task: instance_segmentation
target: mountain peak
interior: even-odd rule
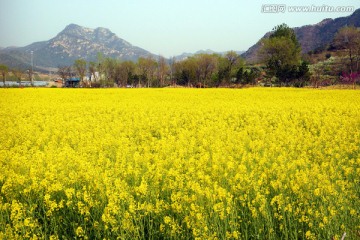
[[[324,19],[320,22],[314,25],[317,26],[322,26],[327,24],[331,22],[332,21],[334,20],[331,18],[327,18],[325,19]]]
[[[107,28],[99,27],[95,29],[85,27],[75,24],[69,24],[69,25],[65,27],[65,29],[58,34],[58,38],[59,36],[72,37],[79,38],[91,40],[102,41],[107,41],[117,39],[119,39],[115,34],[108,29]]]
[[[205,49],[207,50],[200,50],[195,53],[196,54],[212,54],[216,52],[210,49]]]
[[[61,32],[69,32],[79,30],[81,30],[85,27],[79,26],[81,25],[73,24],[74,23],[67,25],[63,31]]]
[[[124,60],[136,60],[140,57],[145,57],[153,54],[145,50],[135,46],[120,38],[108,29],[100,27],[95,29],[88,28],[75,24],[70,24],[53,38],[47,41],[37,42],[21,48],[17,48],[13,51],[5,49],[0,50],[3,56],[0,54],[0,62],[5,62],[1,58],[6,57],[6,63],[10,66],[11,59],[18,59],[17,64],[21,62],[29,63],[29,51],[33,51],[35,59],[36,66],[40,67],[50,67],[54,68],[61,66],[72,65],[76,59],[84,59],[87,61],[96,61],[99,52],[105,57]]]
[[[112,33],[108,28],[100,27],[99,27],[94,30],[98,32],[108,33]]]
[[[75,24],[70,24],[66,26],[64,30],[59,33],[60,34],[69,34],[82,35],[90,32],[90,33],[94,31],[93,29],[83,27],[79,25]]]
[[[99,39],[110,39],[116,37],[116,33],[115,35],[113,32],[106,28],[101,27],[94,29],[94,35]]]
[[[64,28],[67,29],[71,29],[82,28],[82,26],[72,23],[68,25]]]

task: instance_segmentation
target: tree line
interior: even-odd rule
[[[213,54],[198,54],[180,61],[176,61],[175,58],[167,59],[161,56],[155,59],[153,56],[144,57],[140,57],[137,62],[127,61],[122,61],[110,58],[105,58],[99,55],[97,62],[87,62],[82,59],[75,60],[73,66],[60,66],[58,72],[61,78],[65,80],[75,76],[79,77],[81,82],[81,86],[88,87],[114,87],[112,86],[124,87],[128,86],[135,87],[160,87],[181,85],[191,87],[209,87],[230,86],[236,84],[255,84],[255,79],[260,77],[261,70],[253,66],[246,66],[244,61],[235,51],[229,51],[225,55]]]
[[[17,68],[10,68],[6,65],[2,64],[0,64],[0,75],[2,79],[3,85],[4,86],[6,86],[6,82],[9,78],[9,74],[11,73],[12,75],[10,79],[13,80],[14,80],[21,85],[21,83],[24,79],[24,78],[30,82],[31,86],[34,86],[34,78],[36,74],[30,69],[24,71],[24,70]]]
[[[230,51],[223,55],[215,54],[198,54],[179,61],[174,58],[166,59],[162,56],[156,57],[151,56],[138,58],[137,62],[116,60],[98,55],[97,61],[88,62],[83,59],[77,59],[72,66],[59,66],[58,71],[59,76],[65,81],[70,78],[77,76],[80,80],[80,87],[156,87],[175,86],[198,87],[202,88],[209,87],[237,87],[245,85],[289,86],[302,87],[308,85],[319,86],[340,83],[346,83],[354,86],[360,82],[360,30],[352,26],[347,26],[340,29],[327,49],[334,52],[336,56],[326,53],[326,60],[311,62],[313,52],[302,54],[301,48],[294,31],[285,24],[275,27],[269,37],[262,40],[258,54],[261,60],[259,64],[248,64],[235,51]],[[9,72],[21,83],[21,79],[26,74],[30,81],[34,78],[31,70],[23,71],[16,69],[10,69],[4,65],[0,65],[0,73],[4,83]]]
[[[236,87],[246,85],[289,86],[302,87],[308,85],[319,86],[340,83],[346,83],[355,86],[360,80],[360,30],[352,25],[341,28],[335,36],[331,44],[328,48],[336,51],[339,56],[333,57],[328,53],[325,61],[319,61],[311,64],[311,54],[302,54],[301,46],[296,37],[294,30],[284,24],[275,27],[269,37],[261,41],[262,46],[258,52],[261,60],[259,64],[248,64],[235,51],[230,51],[223,55],[215,54],[198,54],[177,62],[175,58],[167,59],[161,57],[155,58],[151,56],[139,58],[137,62],[115,60],[99,56],[97,62],[87,62],[80,59],[75,61],[73,66],[59,68],[59,74],[65,79],[73,74],[79,76],[83,86],[102,87],[109,87],[116,86],[123,87],[127,86],[136,87],[159,87],[180,85],[190,87]],[[88,71],[89,77],[85,82],[84,77]]]

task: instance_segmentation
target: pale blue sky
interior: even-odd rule
[[[65,28],[68,24],[73,23],[92,28],[105,27],[132,44],[145,49],[155,54],[160,54],[167,57],[180,54],[184,52],[193,52],[203,49],[211,49],[215,51],[240,50],[246,50],[255,43],[268,31],[278,24],[285,23],[292,27],[296,27],[304,25],[317,23],[325,18],[333,18],[350,15],[352,12],[318,13],[292,13],[288,12],[275,14],[261,12],[263,4],[285,4],[289,6],[309,6],[313,5],[320,6],[324,5],[333,6],[353,6],[360,9],[360,0],[354,0],[337,1],[331,0],[304,0],[300,1],[292,0],[204,0],[63,0],[0,0],[0,47],[15,46],[24,46],[33,42],[48,40]]]

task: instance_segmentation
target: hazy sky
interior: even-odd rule
[[[69,24],[74,23],[89,28],[104,27],[109,29],[120,37],[134,45],[141,47],[155,54],[161,54],[167,57],[185,52],[195,52],[202,49],[211,49],[215,51],[240,50],[246,50],[255,43],[268,31],[278,24],[285,23],[292,27],[296,27],[304,25],[317,23],[325,18],[333,18],[350,15],[352,12],[297,12],[299,13],[289,12],[287,7],[284,13],[262,13],[262,7],[266,4],[284,4],[288,6],[320,6],[324,5],[336,7],[341,6],[353,6],[360,9],[360,0],[346,0],[342,1],[336,0],[305,0],[299,1],[291,0],[186,0],[36,0],[0,0],[0,47],[15,46],[24,46],[33,42],[48,40],[54,37]]]

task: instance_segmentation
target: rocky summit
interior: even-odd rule
[[[34,66],[39,69],[54,68],[65,65],[72,65],[75,60],[81,58],[90,61],[96,61],[98,54],[100,53],[105,57],[109,57],[124,60],[136,60],[140,57],[145,57],[153,54],[141,48],[137,47],[122,39],[108,29],[104,28],[98,28],[94,29],[83,27],[75,24],[71,24],[53,38],[47,41],[37,42],[24,47],[16,48],[5,48],[0,51],[0,62],[1,62],[11,67],[28,68],[31,62],[31,50],[33,53]]]

